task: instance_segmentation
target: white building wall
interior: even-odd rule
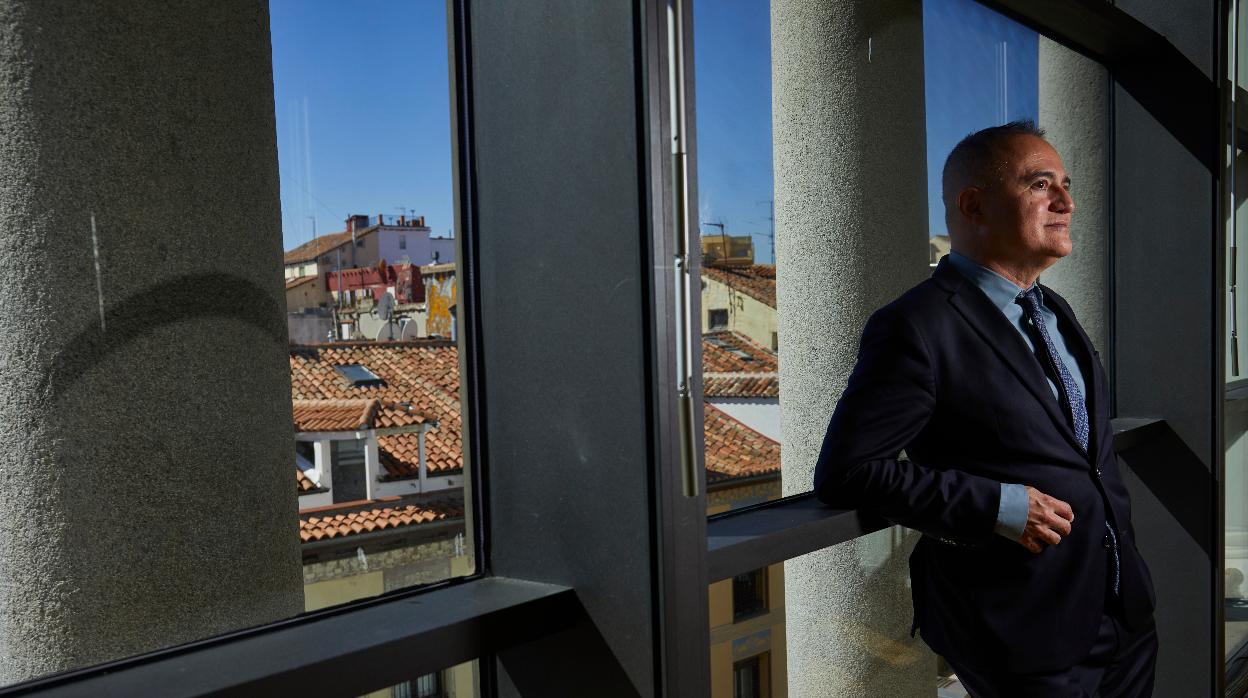
[[[778,398],[708,398],[706,401],[752,429],[777,442],[781,440],[781,429],[780,406]]]
[[[426,265],[432,262],[434,250],[438,251],[440,263],[454,262],[455,247],[453,238],[430,238],[430,228],[424,227],[405,228],[395,227],[378,229],[374,234],[377,240],[379,258],[384,259],[390,264],[398,264],[406,260],[417,265]],[[400,246],[401,238],[405,238],[405,248]]]

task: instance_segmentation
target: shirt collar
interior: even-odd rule
[[[1023,290],[1015,283],[995,272],[981,265],[956,251],[951,251],[948,256],[950,262],[960,273],[984,292],[992,302],[996,306],[1003,312],[1014,304],[1017,298]],[[1032,288],[1039,292],[1038,284],[1033,284]]]

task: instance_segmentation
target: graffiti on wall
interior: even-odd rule
[[[452,310],[457,304],[457,286],[455,277],[451,275],[442,276],[437,277],[431,276],[427,277],[426,298],[428,314],[426,336],[436,335],[449,338],[452,334],[453,320]]]

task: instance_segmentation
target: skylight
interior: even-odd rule
[[[359,365],[341,365],[334,368],[354,387],[362,387],[379,386],[384,384],[383,380],[365,366]]]

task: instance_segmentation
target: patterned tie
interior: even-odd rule
[[[1049,367],[1057,378],[1059,393],[1079,444],[1086,454],[1089,437],[1089,420],[1083,396],[1066,365],[1062,360],[1045,324],[1041,308],[1040,289],[1034,285],[1031,289],[1020,292],[1016,300],[1024,307],[1032,326],[1042,340]],[[1116,534],[1107,520],[1105,526],[1111,541],[1114,560],[1114,593],[1118,595],[1120,583],[1120,564]]]

